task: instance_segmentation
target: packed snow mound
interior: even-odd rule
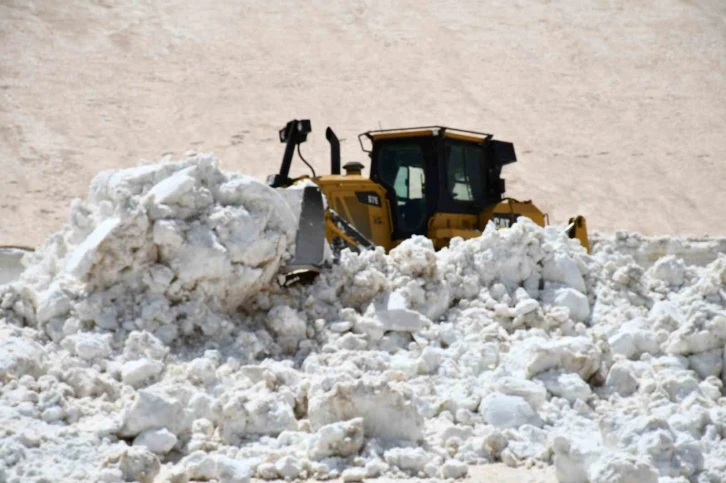
[[[300,190],[275,190],[242,175],[222,172],[213,156],[201,155],[187,160],[99,174],[86,201],[73,203],[69,225],[38,249],[18,282],[0,287],[0,478],[10,481],[203,481],[238,482],[252,479],[343,478],[351,482],[378,476],[457,478],[466,476],[468,465],[502,461],[509,465],[554,464],[560,481],[719,481],[726,478],[726,371],[726,255],[713,252],[718,246],[686,243],[694,256],[684,259],[671,252],[642,264],[632,243],[626,249],[602,236],[591,254],[553,227],[544,229],[525,219],[502,231],[490,225],[479,238],[453,241],[437,253],[428,239],[414,236],[387,254],[381,248],[356,254],[346,250],[312,285],[280,288],[275,276],[293,249]]]
[[[167,344],[198,330],[207,335],[230,330],[226,320],[217,314],[233,311],[248,297],[270,283],[294,245],[298,219],[291,198],[245,175],[220,172],[217,160],[208,155],[200,155],[179,163],[145,165],[126,170],[102,172],[93,179],[87,202],[75,201],[71,207],[70,224],[61,232],[51,237],[31,258],[30,267],[22,276],[23,295],[21,304],[31,304],[16,312],[57,342],[81,330],[96,329],[119,334],[121,339],[134,330],[145,330]]]
[[[593,233],[590,240],[594,251],[603,251],[615,252],[633,257],[634,261],[640,265],[648,268],[662,258],[670,256],[687,264],[704,266],[712,262],[722,253],[726,253],[726,237],[680,237],[658,236],[648,237],[635,233],[619,231],[613,234]]]

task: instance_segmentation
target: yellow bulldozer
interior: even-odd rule
[[[527,217],[541,226],[549,224],[548,216],[531,202],[505,197],[505,182],[501,175],[502,167],[517,161],[513,144],[493,139],[493,134],[436,126],[368,131],[358,137],[362,149],[370,157],[370,177],[363,176],[364,165],[358,162],[350,162],[341,167],[339,139],[329,126],[325,132],[331,151],[331,173],[318,176],[300,152],[300,147],[312,130],[310,120],[291,120],[279,133],[279,140],[286,145],[279,173],[268,177],[267,183],[274,188],[286,188],[305,179],[312,181],[304,189],[295,255],[284,270],[290,283],[317,274],[324,261],[324,238],[336,251],[346,247],[359,250],[380,246],[388,251],[413,235],[422,235],[431,239],[436,250],[445,247],[454,236],[466,239],[479,236],[490,221],[498,228],[510,227],[520,217]],[[577,216],[570,219],[566,231],[569,237],[577,238],[589,252],[585,217]],[[288,177],[296,148],[301,160],[312,170],[312,176]],[[328,200],[326,207],[322,195]]]

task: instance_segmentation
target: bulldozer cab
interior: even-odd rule
[[[370,179],[385,188],[393,220],[392,240],[402,240],[416,234],[427,235],[431,218],[438,213],[457,215],[477,215],[485,207],[500,202],[504,191],[504,183],[500,176],[502,166],[516,160],[512,144],[491,140],[491,135],[436,126],[409,130],[373,131],[362,134],[372,142],[369,152],[371,159]]]

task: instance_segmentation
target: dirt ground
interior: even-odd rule
[[[424,1],[270,2],[259,0],[206,3],[172,0],[35,2],[0,0],[0,244],[36,245],[66,221],[70,199],[86,195],[90,181],[99,170],[136,165],[140,159],[156,160],[166,153],[178,156],[190,148],[217,153],[225,169],[244,171],[261,179],[278,170],[282,149],[276,133],[291,118],[312,118],[313,132],[303,151],[320,173],[328,170],[328,150],[323,133],[330,124],[343,139],[343,161],[366,161],[355,136],[368,129],[437,124],[487,131],[515,144],[520,162],[504,169],[510,195],[533,200],[559,224],[575,213],[587,215],[591,230],[609,231],[622,229],[650,234],[725,235],[723,208],[726,204],[726,1],[616,0],[607,2],[551,1]]]

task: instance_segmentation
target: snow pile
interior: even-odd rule
[[[15,311],[27,322],[36,326],[57,342],[71,336],[68,349],[72,354],[87,348],[83,335],[73,335],[84,329],[106,330],[120,340],[133,330],[144,330],[168,344],[181,337],[193,335],[197,330],[209,336],[230,330],[225,319],[215,314],[231,310],[271,281],[294,243],[297,221],[293,208],[280,193],[244,175],[221,173],[212,156],[199,156],[181,163],[148,165],[116,172],[103,172],[94,179],[87,203],[76,202],[71,206],[70,226],[64,231],[51,237],[36,253],[23,277],[24,303],[30,300],[32,307],[23,306]]]
[[[323,271],[313,285],[282,289],[274,277],[293,249],[296,224],[296,190],[274,190],[244,176],[220,171],[212,156],[199,156],[182,162],[103,173],[95,179],[87,201],[73,204],[69,226],[39,249],[19,282],[0,288],[0,481],[198,481],[243,482],[253,478],[342,478],[349,482],[379,476],[462,478],[470,465],[498,461],[513,465],[555,465],[560,481],[718,481],[726,477],[726,401],[723,390],[726,343],[726,255],[709,253],[706,266],[692,265],[670,254],[644,266],[617,243],[600,238],[593,256],[553,228],[543,229],[525,220],[504,231],[489,227],[481,237],[435,252],[430,241],[417,236],[391,251],[342,252],[339,263]]]
[[[611,234],[593,233],[590,239],[594,250],[603,250],[616,251],[621,254],[632,256],[635,262],[644,267],[649,267],[661,258],[668,256],[674,256],[691,265],[707,265],[716,259],[720,253],[726,253],[726,238],[720,237],[715,238],[671,237],[664,236],[646,237],[636,233],[622,232]]]

